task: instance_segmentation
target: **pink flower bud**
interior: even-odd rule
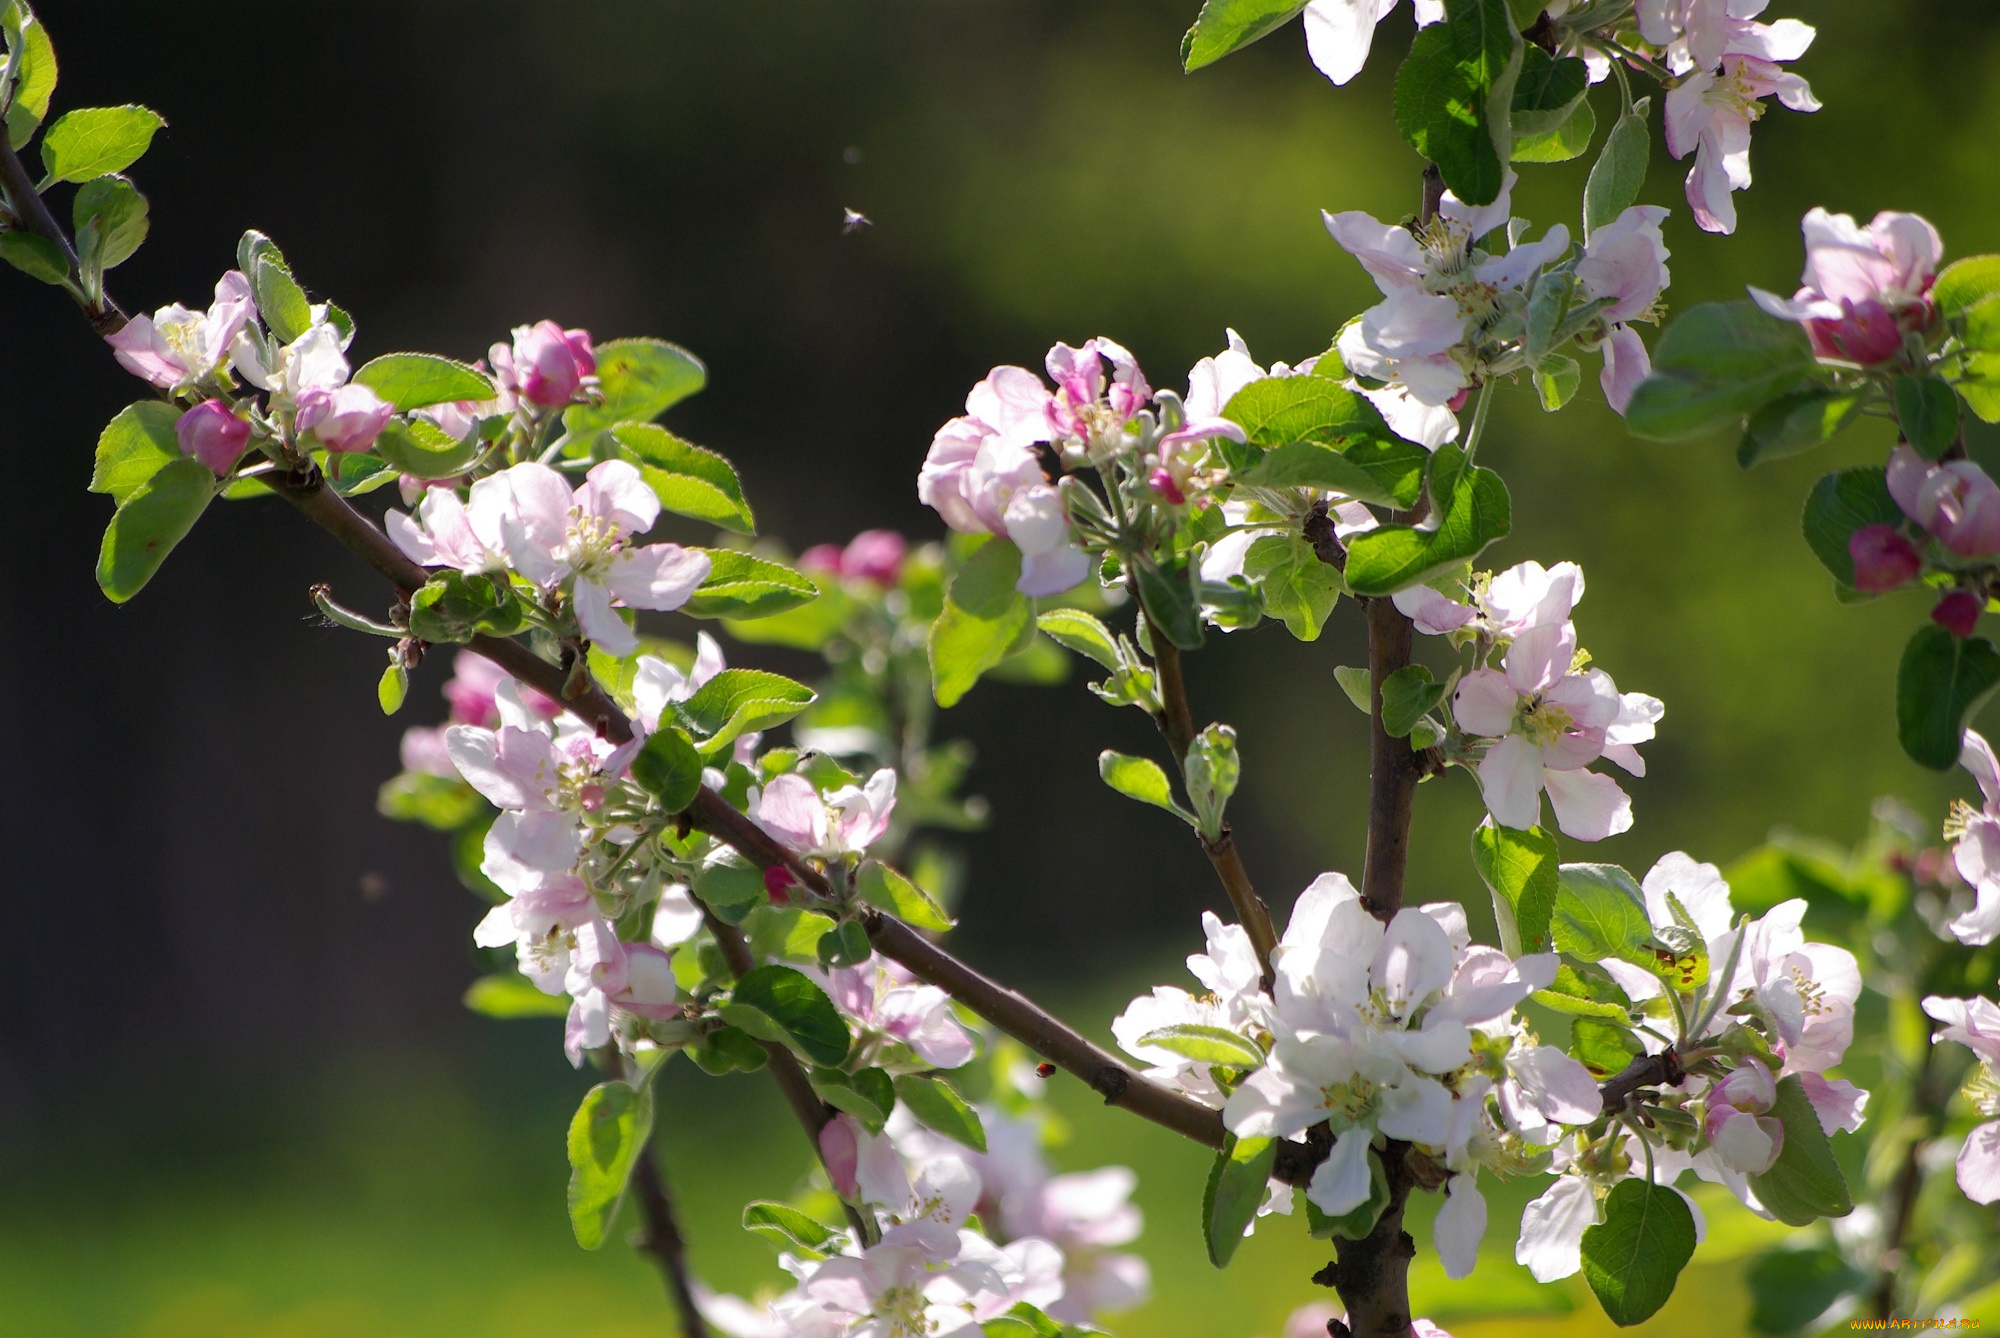
[[[820,1131],[818,1139],[822,1159],[835,1192],[846,1200],[855,1201],[859,1193],[858,1176],[860,1145],[860,1129],[853,1117],[843,1114],[828,1122]]]
[[[1851,361],[1866,367],[1894,359],[1903,349],[1904,331],[1895,314],[1879,301],[1872,299],[1856,301],[1850,299],[1841,303],[1846,313],[1840,320],[1807,320],[1805,327],[1815,352],[1821,358]]]
[[[177,422],[175,430],[183,453],[198,460],[219,476],[225,475],[244,452],[251,434],[250,425],[235,414],[228,403],[220,399],[210,399],[185,412]]]
[[[366,386],[350,384],[332,390],[310,388],[300,392],[296,401],[295,427],[300,434],[310,433],[319,444],[334,453],[358,453],[369,449],[393,415],[393,408]]]
[[[831,544],[820,544],[809,548],[798,556],[797,565],[800,570],[810,573],[837,577],[842,571],[842,551],[839,546]]]
[[[1148,485],[1165,500],[1174,505],[1183,505],[1187,498],[1176,481],[1171,471],[1163,465],[1154,469],[1148,477]]]
[[[789,869],[781,865],[774,865],[763,870],[763,879],[767,892],[776,905],[789,905],[789,889],[796,885],[796,879]]]
[[[516,330],[513,347],[513,369],[522,399],[544,407],[560,407],[573,402],[587,377],[595,375],[596,363],[588,332],[581,330],[565,331],[553,321],[546,320]]]
[[[896,584],[907,550],[907,544],[901,535],[895,531],[876,529],[861,532],[847,545],[840,558],[840,569],[843,575],[851,579],[867,581],[886,587]]]
[[[1917,578],[1922,568],[1922,561],[1915,547],[1895,527],[1885,524],[1874,524],[1858,529],[1849,537],[1848,548],[1854,565],[1856,589],[1870,593],[1881,593],[1898,588]]]
[[[1933,609],[1931,619],[1962,641],[1972,635],[1983,609],[1983,601],[1974,593],[1964,590],[1954,590],[1944,595]]]

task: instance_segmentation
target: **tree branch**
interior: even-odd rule
[[[5,135],[0,135],[0,187],[16,220],[30,231],[57,245],[80,280],[82,274],[81,265],[71,240],[52,214]],[[95,304],[77,299],[96,333],[107,337],[123,327],[128,318],[108,294],[101,294]]]
[[[1273,986],[1271,958],[1278,942],[1269,909],[1255,891],[1231,831],[1226,825],[1216,840],[1201,839],[1204,850],[1221,881],[1240,925],[1244,928],[1258,957],[1266,990]],[[1156,720],[1174,756],[1175,763],[1185,780],[1187,754],[1195,736],[1192,712],[1181,664],[1179,649],[1155,627],[1149,628],[1164,710]]]
[[[697,1302],[686,1260],[686,1244],[679,1228],[665,1177],[650,1141],[640,1152],[632,1177],[644,1226],[634,1243],[637,1249],[656,1257],[670,1294],[680,1313],[683,1338],[710,1338],[711,1332]]]

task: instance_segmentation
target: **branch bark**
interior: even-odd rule
[[[686,1260],[686,1245],[677,1220],[665,1175],[650,1142],[640,1153],[634,1171],[633,1182],[644,1227],[635,1244],[641,1251],[653,1255],[680,1314],[683,1338],[710,1338],[711,1332],[699,1308]]]

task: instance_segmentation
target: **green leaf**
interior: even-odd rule
[[[1266,1058],[1264,1051],[1253,1042],[1223,1028],[1198,1024],[1176,1024],[1150,1031],[1140,1038],[1139,1044],[1161,1048],[1198,1063],[1217,1064],[1236,1069],[1254,1069],[1262,1066]]]
[[[1559,853],[1555,837],[1537,826],[1524,830],[1501,827],[1489,819],[1474,831],[1472,841],[1473,860],[1480,875],[1492,894],[1502,947],[1512,956],[1547,951],[1553,946],[1550,924],[1559,894]]]
[[[1510,115],[1512,132],[1516,136],[1536,136],[1556,130],[1567,122],[1587,93],[1589,86],[1588,71],[1583,61],[1575,57],[1553,57],[1537,45],[1528,44],[1523,47],[1523,62],[1513,90]]]
[[[1603,1201],[1604,1220],[1584,1230],[1581,1248],[1584,1275],[1608,1317],[1621,1327],[1639,1323],[1656,1313],[1671,1295],[1680,1273],[1692,1255],[1696,1241],[1693,1217],[1685,1201],[1675,1190],[1637,1177],[1618,1182]]]
[[[1434,682],[1430,671],[1422,666],[1410,665],[1397,670],[1384,680],[1382,687],[1383,727],[1391,737],[1407,737],[1421,719],[1442,701],[1448,689],[1446,684]]]
[[[1621,1023],[1602,1018],[1585,1016],[1576,1018],[1572,1024],[1571,1049],[1574,1055],[1600,1081],[1620,1072],[1644,1053],[1644,1047],[1634,1032]]]
[[[1648,167],[1651,141],[1647,117],[1649,99],[1642,99],[1618,117],[1587,179],[1584,198],[1585,240],[1636,203],[1643,188]]]
[[[1350,460],[1341,450],[1319,441],[1299,439],[1270,449],[1255,465],[1235,476],[1237,483],[1273,489],[1299,487],[1336,492],[1355,499],[1386,506],[1395,504],[1393,493],[1375,473]],[[1317,378],[1295,377],[1281,380],[1311,381]]]
[[[781,564],[731,549],[702,549],[711,558],[711,573],[680,611],[697,618],[760,619],[795,609],[820,597],[818,588],[809,577]]]
[[[70,278],[71,268],[63,249],[53,241],[33,233],[18,230],[0,231],[0,260],[42,282],[52,285],[62,285]]]
[[[352,380],[369,388],[400,412],[446,402],[492,400],[497,393],[491,381],[472,367],[435,355],[419,353],[394,353],[375,358],[354,373]]]
[[[851,1043],[846,1024],[824,991],[798,971],[780,964],[757,967],[737,981],[730,1000],[734,1007],[752,1009],[770,1019],[802,1054],[817,1063],[834,1067],[846,1059]]]
[[[73,202],[73,217],[78,239],[82,238],[87,226],[94,228],[94,241],[83,261],[100,272],[114,268],[135,253],[146,237],[149,229],[148,202],[130,182],[119,176],[108,175],[85,182],[79,189]]]
[[[1563,354],[1551,354],[1545,356],[1535,370],[1533,379],[1543,409],[1548,412],[1558,411],[1565,406],[1581,386],[1582,370],[1576,359]]]
[[[1859,418],[1870,397],[1864,392],[1843,392],[1821,386],[1810,386],[1775,399],[1755,411],[1748,420],[1737,450],[1738,463],[1744,468],[1803,452],[1833,437]]]
[[[1337,666],[1333,672],[1337,683],[1349,700],[1364,714],[1372,715],[1373,707],[1372,698],[1373,690],[1371,673],[1367,668],[1355,666]]]
[[[160,400],[147,400],[129,405],[112,419],[99,436],[89,491],[109,494],[120,507],[169,463],[184,458],[174,429],[182,411]]]
[[[1356,440],[1397,440],[1372,403],[1330,378],[1316,376],[1267,377],[1247,384],[1232,397],[1222,414],[1243,428],[1249,445],[1270,449],[1305,440],[1331,445]]]
[[[1548,989],[1538,991],[1532,996],[1536,1002],[1557,1011],[1575,1016],[1597,1018],[1623,1023],[1629,1018],[1631,1003],[1621,988],[1604,973],[1586,974],[1566,962],[1559,967],[1556,978]]]
[[[383,783],[378,792],[377,809],[383,816],[398,821],[417,821],[439,831],[454,831],[464,826],[478,815],[485,803],[475,790],[461,780],[416,772],[403,772]]]
[[[472,1011],[495,1019],[506,1020],[534,1017],[566,1017],[572,1004],[567,995],[547,995],[516,971],[482,976],[469,985],[463,997],[464,1005]]]
[[[1431,462],[1431,452],[1421,445],[1398,438],[1380,440],[1358,440],[1343,447],[1346,458],[1369,472],[1398,508],[1411,508],[1422,493],[1424,474]]]
[[[631,776],[638,784],[657,798],[667,813],[679,813],[692,803],[702,787],[703,760],[688,736],[676,728],[662,728],[653,733],[631,763]]]
[[[741,1222],[745,1229],[786,1251],[803,1251],[815,1257],[823,1257],[841,1233],[796,1209],[784,1204],[768,1201],[754,1201],[746,1205]]]
[[[303,290],[289,271],[276,247],[272,245],[258,253],[247,271],[260,315],[278,342],[287,343],[306,333],[312,322],[311,305]]]
[[[896,1092],[889,1075],[879,1067],[872,1067],[850,1074],[838,1069],[819,1067],[810,1074],[813,1088],[827,1104],[855,1117],[873,1134],[880,1135],[896,1102]]]
[[[817,962],[817,947],[821,938],[833,929],[833,921],[825,915],[795,907],[762,905],[754,908],[743,918],[742,926],[755,956],[810,963]]]
[[[1638,386],[1627,412],[1628,428],[1636,435],[1666,441],[1691,439],[1730,423],[1797,388],[1815,369],[1816,361],[1808,339],[1799,325],[1770,316],[1749,300],[1701,304],[1688,310],[1669,327],[1652,352],[1653,374]]]
[[[782,675],[760,670],[725,669],[712,677],[683,702],[675,704],[676,714],[686,723],[705,757],[713,757],[740,735],[766,729],[794,718],[817,698],[813,690]]]
[[[955,706],[983,675],[1020,647],[1032,629],[1032,604],[1014,589],[1020,573],[1020,551],[1009,541],[994,539],[984,544],[968,559],[952,581],[943,610],[931,629],[928,645],[935,699],[941,707]]]
[[[767,889],[762,870],[731,848],[723,847],[713,852],[696,871],[692,883],[693,894],[728,924],[741,924],[752,910],[767,903]]]
[[[1827,1328],[1871,1285],[1871,1276],[1847,1263],[1836,1249],[1822,1246],[1809,1248],[1780,1248],[1763,1253],[1745,1269],[1745,1282],[1753,1300],[1749,1326],[1756,1332],[1777,1336]]]
[[[1573,864],[1559,867],[1558,890],[1550,923],[1553,945],[1560,951],[1590,963],[1609,958],[1642,963],[1650,962],[1653,931],[1640,888],[1626,871],[1612,864]]]
[[[769,1054],[755,1037],[739,1028],[725,1025],[710,1030],[686,1050],[689,1057],[705,1074],[720,1075],[737,1071],[754,1072],[769,1063]]]
[[[679,401],[704,388],[707,369],[695,355],[667,341],[644,338],[615,339],[594,346],[602,402],[574,405],[565,412],[565,427],[575,437],[618,423],[651,421]]]
[[[1934,280],[1932,296],[1941,315],[1950,318],[1961,316],[1988,298],[2000,293],[2000,255],[1978,255],[1964,258],[1944,268]]]
[[[854,603],[832,580],[817,586],[820,592],[817,597],[770,615],[752,619],[725,618],[724,628],[734,639],[751,644],[771,644],[818,652],[843,631]]]
[[[1105,750],[1099,757],[1100,776],[1111,788],[1129,798],[1161,808],[1194,826],[1194,819],[1174,801],[1168,779],[1160,766],[1149,759],[1122,754],[1112,750]]]
[[[1779,1079],[1776,1101],[1770,1113],[1784,1126],[1784,1142],[1775,1164],[1767,1172],[1749,1177],[1752,1190],[1773,1216],[1791,1226],[1804,1226],[1822,1217],[1843,1217],[1853,1210],[1853,1201],[1828,1139],[1798,1074]]]
[[[1276,1141],[1266,1138],[1238,1138],[1231,1134],[1212,1167],[1203,1201],[1204,1235],[1210,1260],[1219,1269],[1227,1266],[1266,1196],[1277,1149]]]
[[[955,922],[931,896],[899,872],[876,860],[868,860],[862,864],[856,878],[856,892],[862,900],[917,928],[938,932],[952,928]]]
[[[650,1089],[637,1089],[624,1082],[599,1083],[587,1093],[571,1123],[567,1143],[571,1172],[567,1198],[574,1235],[582,1248],[594,1250],[603,1245],[621,1203],[633,1168],[651,1132],[653,1111]]]
[[[1181,54],[1184,70],[1192,73],[1254,42],[1287,23],[1304,9],[1306,0],[1205,0],[1195,22],[1182,39]]]
[[[1085,611],[1074,609],[1055,609],[1037,614],[1036,621],[1038,629],[1062,646],[1095,661],[1106,669],[1115,671],[1120,667],[1113,633],[1098,619]]]
[[[1162,570],[1142,556],[1133,569],[1140,601],[1153,628],[1179,649],[1198,649],[1203,643],[1205,635],[1198,602],[1190,582],[1187,568]]]
[[[754,534],[755,520],[733,466],[722,456],[693,445],[650,423],[624,422],[611,429],[611,436],[637,463],[644,479],[666,510],[744,534]]]
[[[1856,581],[1848,542],[1855,531],[1873,524],[1901,525],[1904,515],[1888,491],[1883,467],[1858,467],[1825,475],[1810,490],[1802,517],[1802,534],[1814,553],[1842,587],[1852,587]]]
[[[422,640],[437,643],[464,643],[482,633],[506,637],[520,630],[524,620],[521,603],[503,576],[467,575],[451,569],[433,573],[429,581],[410,598],[408,626],[412,634]]]
[[[1342,574],[1321,560],[1310,543],[1299,533],[1260,536],[1245,550],[1244,575],[1257,587],[1267,613],[1281,620],[1295,638],[1306,643],[1318,639],[1337,602],[1342,586]]]
[[[103,537],[96,573],[99,585],[114,603],[124,603],[136,595],[154,575],[169,553],[190,530],[218,492],[218,479],[204,464],[184,456],[166,463],[141,485],[130,491],[121,503]]]
[[[422,419],[396,419],[392,418],[377,437],[372,450],[397,471],[423,479],[445,479],[463,472],[485,445],[476,432],[462,441],[454,438],[437,426]]]
[[[1432,504],[1440,519],[1436,529],[1427,531],[1400,524],[1384,525],[1351,538],[1345,574],[1347,585],[1358,595],[1385,596],[1420,583],[1474,557],[1510,531],[1510,497],[1498,474],[1481,467],[1466,467],[1464,454],[1457,446],[1446,443],[1434,455],[1430,485]]]
[[[1980,300],[1963,314],[1966,350],[1962,355],[1962,377],[1956,385],[1969,407],[1986,423],[2000,422],[2000,293]]]
[[[894,1084],[897,1097],[916,1119],[927,1127],[981,1153],[988,1151],[987,1139],[979,1113],[944,1079],[923,1075],[905,1074],[896,1076]]]
[[[1948,771],[1959,758],[1966,721],[2000,685],[2000,652],[1984,637],[1960,640],[1942,627],[1928,622],[1913,635],[1900,662],[1897,686],[1897,734],[1907,755],[1922,765],[1938,771]]]
[[[1498,198],[1513,145],[1509,111],[1523,60],[1523,43],[1515,30],[1505,0],[1446,0],[1444,21],[1419,30],[1395,82],[1394,109],[1398,127],[1417,152],[1437,165],[1451,190],[1470,205],[1486,205]]]
[[[1572,161],[1587,152],[1595,134],[1598,119],[1588,99],[1577,102],[1566,121],[1554,129],[1537,135],[1516,135],[1511,152],[1511,161],[1515,163],[1546,164]]]
[[[378,703],[385,715],[395,715],[406,700],[408,688],[408,670],[392,650],[390,661],[378,682]]]
[[[1220,723],[1207,726],[1192,740],[1183,764],[1184,785],[1198,820],[1198,828],[1209,841],[1219,840],[1224,829],[1226,807],[1240,780],[1240,763],[1235,730]]]
[[[78,109],[59,117],[44,134],[41,147],[43,165],[50,182],[80,182],[126,170],[146,152],[156,132],[167,124],[158,114],[136,104],[113,107]]]
[[[16,85],[5,117],[10,146],[17,150],[25,146],[48,112],[58,77],[58,63],[46,29],[26,5],[17,1],[7,6],[0,24],[5,29],[8,51],[14,56]]]
[[[1949,384],[1935,377],[1902,375],[1894,381],[1893,400],[1897,419],[1904,437],[1918,454],[1929,460],[1940,460],[1958,439],[1961,415],[1958,396]]]

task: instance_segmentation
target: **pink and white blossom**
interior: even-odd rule
[[[1202,914],[1208,952],[1187,958],[1188,970],[1206,987],[1200,996],[1175,986],[1155,986],[1149,995],[1136,997],[1112,1023],[1112,1033],[1124,1051],[1148,1066],[1144,1076],[1180,1091],[1211,1107],[1220,1108],[1227,1096],[1210,1073],[1210,1066],[1145,1041],[1144,1037],[1168,1027],[1191,1025],[1218,1027],[1245,1035],[1266,1026],[1272,1001],[1262,988],[1262,969],[1246,931],[1239,925],[1225,923],[1211,911]]]
[[[1528,1268],[1538,1282],[1547,1283],[1574,1275],[1581,1269],[1581,1243],[1584,1232],[1603,1218],[1595,1185],[1583,1175],[1563,1174],[1524,1209],[1515,1254],[1516,1262]]]
[[[753,797],[749,814],[769,833],[797,854],[833,858],[861,853],[887,831],[895,804],[896,773],[885,767],[874,772],[862,786],[846,785],[821,796],[807,778],[794,772],[775,777]]]
[[[217,282],[212,305],[204,311],[195,311],[176,303],[159,309],[150,316],[138,314],[107,339],[118,364],[162,390],[183,391],[215,376],[227,363],[238,334],[258,316],[249,281],[240,271],[230,270]]]
[[[1907,585],[1921,575],[1923,562],[1918,550],[1894,525],[1873,524],[1856,529],[1849,538],[1848,549],[1855,573],[1855,588],[1867,593],[1883,593]]]
[[[183,453],[199,461],[220,477],[228,474],[247,447],[251,434],[250,424],[237,415],[226,401],[213,397],[184,412],[175,423],[175,434]]]
[[[1369,53],[1375,28],[1396,6],[1399,0],[1313,0],[1304,7],[1304,23],[1309,55],[1316,68],[1336,85],[1345,85],[1361,71]],[[1412,0],[1418,26],[1439,22],[1444,16],[1443,0]]]
[[[907,553],[907,543],[897,531],[877,529],[860,532],[844,548],[830,544],[817,545],[799,554],[798,565],[801,570],[835,576],[845,580],[864,582],[885,588],[895,586]]]
[[[1623,414],[1638,383],[1650,373],[1650,355],[1629,322],[1648,317],[1671,278],[1665,262],[1670,257],[1659,227],[1669,211],[1658,206],[1632,206],[1608,224],[1592,232],[1574,271],[1588,299],[1612,302],[1598,314],[1609,328],[1601,349],[1604,361],[1599,384],[1615,411]]]
[[[1977,463],[1962,459],[1935,463],[1925,460],[1906,445],[1899,444],[1892,450],[1886,472],[1887,489],[1902,511],[1935,537],[1950,551],[1962,557],[1984,557],[2000,552],[2000,487]]]
[[[1973,890],[1974,904],[1954,917],[1946,927],[1959,942],[1980,947],[2000,936],[2000,760],[1983,736],[1969,729],[1963,735],[1960,763],[1979,783],[1983,803],[1977,810],[1966,804],[1956,805],[1946,834],[1953,839],[1953,859],[1956,870]]]
[[[1463,731],[1492,739],[1477,767],[1488,810],[1501,825],[1525,830],[1539,822],[1541,791],[1547,790],[1561,831],[1575,839],[1593,841],[1628,830],[1632,821],[1630,801],[1612,778],[1583,769],[1605,754],[1608,732],[1620,719],[1623,702],[1611,678],[1598,669],[1569,673],[1576,648],[1574,631],[1567,625],[1545,625],[1524,630],[1508,647],[1503,670],[1478,669],[1462,679],[1454,695],[1454,716]]]
[[[1807,257],[1801,289],[1789,300],[1753,287],[1750,294],[1764,310],[1780,318],[1803,323],[1818,356],[1873,366],[1899,357],[1910,334],[1922,334],[1936,322],[1937,312],[1930,293],[1942,255],[1942,240],[1934,227],[1920,215],[1884,211],[1862,229],[1850,215],[1836,215],[1816,206],[1802,221]]]
[[[310,388],[300,392],[296,399],[294,423],[296,430],[331,452],[350,453],[367,451],[393,416],[394,408],[365,386],[351,383],[334,389]]]
[[[1933,1042],[1952,1041],[1970,1048],[1980,1061],[1977,1110],[1987,1120],[1968,1132],[1957,1157],[1956,1174],[1961,1190],[1976,1204],[2000,1203],[2000,1118],[2000,1099],[1993,1094],[2000,1091],[2000,1010],[1991,999],[1980,997],[1961,999],[1932,996],[1923,999],[1923,1008],[1932,1018],[1947,1024],[1933,1035]]]
[[[1779,62],[1798,58],[1812,40],[1812,30],[1804,24],[1788,27],[1752,25],[1777,31],[1730,41],[1715,65],[1691,71],[1667,92],[1665,109],[1666,143],[1675,159],[1696,156],[1686,182],[1686,195],[1697,223],[1706,231],[1731,234],[1737,226],[1733,192],[1748,188],[1752,179],[1749,157],[1751,127],[1765,112],[1762,99],[1775,94],[1783,105],[1795,111],[1812,112],[1821,106],[1804,79],[1781,68]]]
[[[596,360],[588,332],[580,329],[565,330],[552,320],[515,328],[511,344],[495,343],[489,351],[488,359],[500,388],[526,402],[543,408],[559,408],[574,402],[581,393],[596,387]]]
[[[827,992],[841,1012],[857,1025],[856,1051],[870,1064],[894,1074],[957,1069],[974,1059],[975,1042],[954,1014],[950,996],[938,987],[921,983],[904,967],[876,954],[856,967],[835,969],[828,973]]]
[[[1777,1081],[1769,1069],[1755,1059],[1748,1059],[1711,1087],[1704,1102],[1703,1133],[1718,1157],[1732,1169],[1748,1175],[1759,1175],[1770,1169],[1782,1151],[1785,1134],[1783,1123],[1770,1114],[1777,1100]]]

